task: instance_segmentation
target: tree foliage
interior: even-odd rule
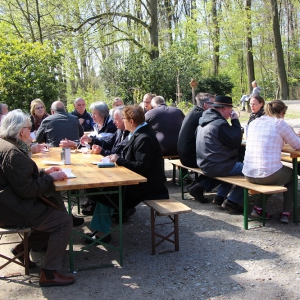
[[[10,109],[21,108],[28,110],[31,101],[35,98],[41,98],[48,107],[49,105],[60,96],[62,96],[61,92],[64,88],[64,85],[61,81],[57,72],[57,68],[61,62],[61,56],[57,50],[56,52],[50,44],[31,43],[10,38],[10,40],[0,35],[0,94],[1,102],[8,104]]]

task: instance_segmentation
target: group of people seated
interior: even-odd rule
[[[281,163],[281,150],[285,143],[296,149],[300,149],[300,139],[291,127],[283,120],[287,107],[281,100],[274,100],[268,103],[264,109],[265,101],[260,95],[255,94],[251,96],[250,101],[251,112],[247,126],[246,150],[241,147],[242,139],[242,132],[239,117],[234,111],[231,97],[223,96],[216,96],[216,98],[209,94],[199,93],[196,98],[197,106],[185,117],[178,140],[178,152],[181,162],[188,167],[199,167],[206,176],[201,176],[193,181],[187,188],[190,194],[202,204],[210,201],[204,197],[204,192],[208,192],[218,186],[218,191],[212,202],[234,213],[243,213],[243,188],[235,186],[232,190],[232,185],[218,181],[214,177],[237,175],[243,175],[251,183],[270,185],[281,185],[286,187],[288,191],[283,194],[284,198],[283,209],[279,216],[280,222],[288,224],[293,200],[293,170]],[[262,200],[259,196],[251,213],[252,217],[263,217]],[[266,219],[272,219],[271,215],[266,212]],[[196,136],[192,134],[196,132]]]
[[[53,181],[66,179],[66,175],[58,166],[39,170],[30,155],[41,150],[31,146],[33,132],[37,143],[54,147],[66,147],[77,148],[85,144],[90,145],[92,153],[104,155],[117,165],[123,166],[147,178],[146,182],[123,188],[123,221],[127,221],[131,215],[135,213],[135,208],[142,200],[170,198],[165,183],[165,177],[162,159],[163,154],[178,154],[183,165],[190,167],[200,167],[205,175],[199,177],[187,187],[191,195],[202,204],[209,201],[204,196],[204,191],[209,191],[218,186],[218,191],[212,202],[238,214],[242,211],[243,189],[215,180],[215,176],[244,175],[249,182],[260,184],[273,184],[286,186],[288,190],[284,195],[284,207],[279,219],[287,224],[292,206],[292,169],[281,164],[281,150],[285,142],[300,150],[300,139],[283,119],[287,108],[282,101],[274,100],[267,104],[264,111],[264,99],[258,95],[252,95],[250,101],[252,112],[248,123],[246,151],[243,161],[238,161],[237,149],[241,147],[242,133],[239,117],[232,109],[233,105],[231,97],[219,95],[215,97],[207,93],[200,93],[196,96],[197,104],[187,116],[175,107],[167,106],[163,97],[147,94],[143,98],[144,107],[137,105],[125,105],[119,97],[114,100],[112,112],[105,102],[99,101],[91,104],[90,108],[91,114],[87,113],[84,99],[79,98],[74,101],[74,111],[69,114],[61,101],[54,101],[51,106],[51,115],[47,114],[44,103],[39,99],[33,100],[30,107],[31,116],[17,109],[5,114],[1,120],[0,131],[0,188],[1,196],[0,227],[29,226],[33,228],[29,238],[29,249],[42,249],[47,247],[45,263],[42,269],[39,282],[41,286],[65,285],[72,284],[75,279],[56,272],[61,268],[64,253],[74,221],[66,210],[60,193],[55,192]],[[88,197],[82,205],[83,213],[93,216],[90,224],[91,232],[85,242],[89,243],[96,239],[108,243],[112,239],[109,233],[113,221],[118,222],[118,211],[114,208],[118,200],[115,194],[110,194],[110,199],[101,195]],[[259,199],[252,211],[253,216],[263,216]],[[58,209],[47,206],[40,199],[45,196],[57,204]],[[24,246],[21,242],[12,251],[16,255],[23,250]],[[36,267],[36,263],[30,261],[30,267]],[[149,99],[151,108],[146,109]]]

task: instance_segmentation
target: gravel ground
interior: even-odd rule
[[[0,278],[0,299],[84,299],[88,298],[103,299],[242,299],[300,299],[300,258],[299,225],[291,222],[287,225],[281,224],[277,219],[282,207],[282,195],[273,195],[267,203],[267,211],[275,217],[266,223],[266,227],[255,227],[247,231],[243,229],[243,216],[231,214],[212,203],[201,204],[193,200],[181,200],[180,188],[172,184],[171,164],[166,162],[167,185],[171,197],[183,202],[192,208],[193,213],[179,215],[180,237],[180,252],[167,251],[175,249],[172,244],[163,243],[159,248],[160,254],[151,255],[150,222],[150,209],[141,203],[137,208],[137,212],[124,227],[124,259],[123,266],[82,271],[74,274],[76,280],[75,285],[64,287],[40,288],[38,284],[39,268],[31,270],[30,276],[21,275],[9,278]],[[76,266],[85,266],[91,263],[116,262],[118,258],[118,252],[95,246],[88,251],[79,255],[76,260]],[[23,274],[23,269],[17,265],[0,270],[0,274],[16,272]],[[42,265],[44,252],[31,252],[33,260]],[[68,251],[66,251],[66,258],[62,272],[68,274]],[[300,120],[290,120],[291,127],[300,128]],[[90,217],[86,217],[82,231],[88,231]],[[82,239],[77,237],[75,243],[77,249],[84,244]],[[0,242],[10,241],[15,236],[4,236]],[[112,244],[116,244],[118,239],[117,233],[113,233]],[[1,250],[8,254],[10,246],[1,246]],[[206,196],[212,200],[214,192]],[[168,225],[161,227],[161,230],[167,230]],[[251,207],[254,198],[250,198]],[[295,104],[295,110],[300,104]],[[251,225],[260,225],[252,222]]]

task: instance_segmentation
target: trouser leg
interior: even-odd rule
[[[110,230],[112,221],[111,218],[114,211],[114,208],[109,207],[99,202],[97,202],[92,219],[90,225],[92,229],[99,231],[103,233],[108,233]]]
[[[72,228],[72,217],[65,212],[53,210],[47,218],[42,224],[35,228],[36,232],[34,233],[32,238],[30,240],[29,246],[31,249],[32,243],[38,243],[38,237],[40,237],[42,242],[46,241],[44,240],[47,232],[50,236],[48,243],[48,247],[45,259],[44,269],[49,270],[57,270],[61,269],[63,259],[67,244],[68,243]]]

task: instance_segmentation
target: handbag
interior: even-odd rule
[[[49,198],[47,198],[47,197],[40,194],[38,197],[41,202],[47,206],[48,206],[56,210],[63,211],[63,208],[58,205],[55,203]]]

